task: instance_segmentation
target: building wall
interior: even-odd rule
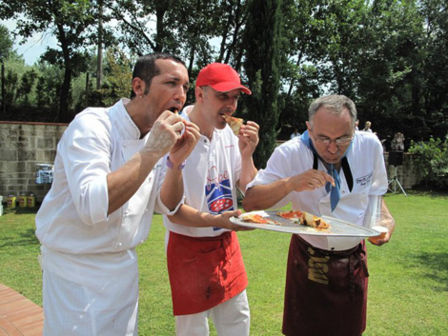
[[[9,194],[18,196],[22,192],[35,194],[37,203],[40,203],[51,186],[48,184],[36,184],[36,180],[37,164],[53,164],[56,152],[56,147],[59,140],[68,124],[22,122],[10,122],[0,121],[0,193],[3,197],[3,203]],[[412,158],[410,154],[405,153],[402,166],[397,167],[397,177],[403,188],[409,189],[419,182],[413,169]],[[388,169],[389,176],[393,176],[394,171],[392,167],[387,165],[388,153],[385,153],[385,158]]]
[[[12,194],[17,196],[22,192],[35,194],[37,202],[41,202],[43,198],[49,189],[50,184],[35,184],[37,168],[36,170],[36,164],[53,164],[56,152],[57,143],[62,135],[67,125],[66,124],[46,123],[20,122],[10,122],[0,121],[0,193],[3,197],[4,203],[7,196]]]

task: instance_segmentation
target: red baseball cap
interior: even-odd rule
[[[222,92],[227,92],[235,89],[239,89],[245,93],[250,95],[251,91],[246,87],[241,84],[240,77],[239,75],[230,65],[222,63],[212,63],[204,67],[199,73],[196,82],[196,87],[206,86],[210,86],[217,91]]]

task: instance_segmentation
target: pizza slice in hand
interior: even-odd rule
[[[244,120],[241,118],[239,118],[227,115],[224,115],[224,118],[231,128],[235,135],[238,135],[241,127],[243,124]]]

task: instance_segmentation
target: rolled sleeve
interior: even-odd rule
[[[179,202],[173,210],[169,210],[169,208],[161,201],[160,191],[157,196],[156,204],[155,209],[156,212],[161,214],[170,216],[175,214],[179,209],[182,204],[184,204],[185,200],[185,196],[183,196]]]

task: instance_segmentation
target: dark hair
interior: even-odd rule
[[[166,53],[152,53],[139,57],[135,65],[133,70],[132,79],[137,77],[143,80],[146,84],[145,95],[149,92],[149,88],[151,84],[152,78],[160,74],[160,70],[156,64],[156,60],[161,59],[169,59],[181,64],[186,67],[185,63],[179,58],[173,55]],[[135,92],[131,89],[131,99],[135,97]]]

